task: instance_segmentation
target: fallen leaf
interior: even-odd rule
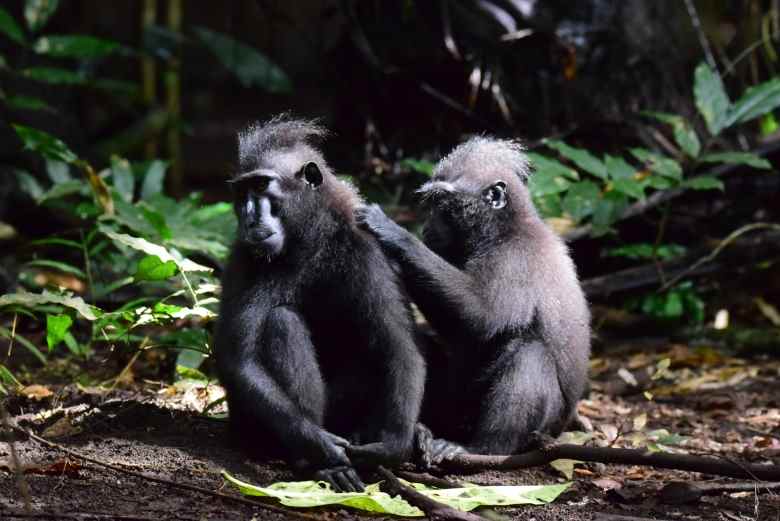
[[[600,479],[593,480],[592,483],[599,488],[604,491],[609,490],[618,490],[622,488],[623,484],[613,479],[609,478],[598,478]]]
[[[46,387],[38,384],[34,384],[22,388],[19,392],[28,398],[39,400],[44,399],[53,395],[53,392]]]

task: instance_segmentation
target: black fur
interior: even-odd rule
[[[357,490],[363,486],[352,465],[362,462],[392,464],[409,458],[424,385],[425,364],[414,337],[409,301],[397,274],[373,237],[356,228],[353,213],[360,201],[351,186],[335,177],[309,139],[325,132],[311,123],[281,117],[251,128],[239,136],[240,173],[232,181],[240,230],[222,279],[223,291],[215,344],[218,373],[227,393],[232,433],[255,452],[268,454],[269,445],[280,449],[283,456],[342,490]]]
[[[433,180],[422,187],[423,201],[431,212],[424,231],[424,243],[386,217],[378,206],[362,207],[356,213],[359,223],[376,235],[387,254],[401,265],[410,295],[448,347],[432,348],[428,358],[429,377],[422,419],[437,435],[462,445],[470,452],[500,454],[521,451],[534,443],[536,432],[557,436],[576,413],[576,404],[586,386],[590,345],[589,310],[565,245],[537,214],[525,184],[528,173],[527,160],[517,143],[477,137],[458,147],[438,165]],[[459,451],[457,445],[433,439],[423,427],[420,432],[425,463],[433,463]]]

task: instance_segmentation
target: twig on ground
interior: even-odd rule
[[[659,493],[660,501],[673,504],[688,503],[698,501],[702,496],[711,495],[718,495],[723,493],[750,492],[758,493],[771,491],[780,489],[780,483],[758,483],[754,482],[724,483],[714,483],[704,482],[700,483],[692,482],[672,482],[663,487]]]
[[[235,496],[186,483],[182,483],[123,468],[79,453],[59,444],[47,440],[31,432],[14,425],[10,425],[11,429],[20,433],[43,445],[53,448],[77,458],[114,471],[129,475],[148,481],[172,487],[191,491],[266,510],[272,511],[277,513],[309,520],[319,520],[316,516],[250,500],[239,496]]]
[[[544,448],[517,455],[507,456],[463,454],[455,456],[442,465],[445,469],[455,471],[510,470],[541,466],[557,459],[569,459],[582,461],[629,465],[640,465],[658,468],[686,471],[744,479],[751,479],[769,481],[780,481],[780,465],[763,465],[726,461],[721,458],[647,451],[647,450],[605,447],[589,447],[570,444],[549,445]]]
[[[377,470],[380,475],[385,479],[384,483],[387,490],[391,495],[399,495],[412,505],[417,507],[421,510],[433,521],[486,521],[480,516],[467,512],[460,511],[432,499],[424,495],[412,488],[400,482],[394,474],[380,465]]]
[[[463,487],[463,484],[432,475],[428,473],[422,473],[396,470],[394,474],[408,481],[419,483],[429,486],[439,488],[458,488]]]
[[[650,209],[654,208],[662,203],[678,197],[687,191],[684,187],[655,192],[645,199],[636,202],[626,208],[621,214],[618,220],[624,220],[641,214]],[[702,176],[717,178],[744,166],[740,164],[722,164],[702,174]],[[587,224],[573,229],[563,235],[564,239],[569,242],[585,237],[591,232],[592,228],[591,224]],[[751,153],[762,157],[770,154],[780,149],[780,142],[775,142],[760,147]],[[692,179],[701,176],[693,176]]]

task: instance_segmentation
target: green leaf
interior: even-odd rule
[[[569,145],[562,141],[552,140],[547,140],[544,144],[556,150],[562,155],[571,161],[581,169],[601,179],[606,179],[607,175],[607,169],[603,162],[586,150],[569,146]]]
[[[63,183],[73,179],[68,164],[58,160],[46,159],[46,171],[49,178],[55,184]]]
[[[176,359],[176,363],[177,367],[182,367],[186,368],[197,369],[201,366],[203,362],[208,356],[205,352],[189,349],[180,349]]]
[[[562,204],[562,209],[572,217],[576,222],[580,222],[584,218],[592,214],[597,204],[601,197],[601,191],[598,185],[591,181],[587,180],[575,183],[570,186],[563,199]]]
[[[85,319],[92,321],[97,319],[96,313],[102,313],[99,308],[86,304],[81,297],[74,297],[70,292],[65,292],[61,294],[56,294],[45,290],[39,294],[22,291],[15,293],[11,293],[0,296],[0,307],[15,305],[25,306],[30,308],[50,304],[54,304],[61,305],[75,310]]]
[[[751,153],[741,152],[722,152],[720,153],[710,153],[700,158],[701,161],[706,162],[711,162],[737,164],[742,164],[759,169],[772,169],[771,163],[767,160],[761,157]]]
[[[400,161],[400,166],[407,169],[423,174],[429,177],[433,175],[435,164],[430,161],[411,158],[407,158]]]
[[[642,162],[649,167],[651,171],[665,177],[676,180],[681,180],[683,175],[683,170],[681,166],[678,162],[663,155],[657,154],[645,149],[639,148],[633,148],[629,150],[636,159]]]
[[[720,76],[705,63],[700,63],[695,70],[694,89],[694,94],[696,105],[704,120],[711,135],[715,136],[724,128],[730,114],[731,104],[726,93]]]
[[[537,171],[530,177],[528,185],[529,190],[533,198],[537,199],[548,195],[555,194],[566,191],[572,182],[564,178],[556,175],[550,171]]]
[[[734,103],[730,116],[725,126],[729,126],[733,124],[745,122],[761,116],[771,111],[780,105],[780,77],[776,77],[768,81],[752,87],[746,90],[742,97]]]
[[[408,503],[399,496],[392,497],[380,491],[378,483],[367,486],[364,492],[333,492],[327,483],[312,481],[290,482],[275,483],[267,487],[260,487],[238,480],[223,470],[223,477],[238,488],[244,495],[277,498],[283,505],[301,508],[308,508],[329,505],[339,505],[374,513],[411,517],[419,517],[423,515],[422,511]],[[447,489],[433,489],[421,484],[410,483],[416,490],[424,495],[462,511],[469,511],[480,506],[505,506],[523,504],[532,504],[537,505],[551,502],[570,486],[569,482],[559,485],[537,486],[471,486]]]
[[[162,193],[165,175],[168,165],[167,161],[155,160],[149,163],[145,173],[144,172],[141,193],[141,199],[148,199],[154,195]]]
[[[645,260],[655,258],[666,260],[684,255],[686,251],[685,247],[675,244],[655,245],[648,243],[636,243],[608,249],[603,254],[603,256],[610,257],[622,257],[637,260]]]
[[[601,235],[607,232],[612,224],[617,221],[628,204],[628,198],[623,194],[613,190],[603,194],[601,199],[597,204],[593,212],[592,223],[595,235]]]
[[[132,169],[129,162],[125,159],[117,156],[111,156],[111,170],[114,188],[123,200],[129,203],[133,200],[135,185],[135,180]]]
[[[15,131],[24,144],[24,148],[40,154],[46,158],[71,163],[78,159],[76,155],[62,141],[47,133],[30,127],[16,124],[11,124]]]
[[[559,217],[563,214],[562,203],[560,195],[555,193],[533,198],[534,204],[540,214],[544,218]]]
[[[38,204],[41,204],[48,200],[60,198],[76,193],[81,193],[86,191],[87,187],[82,181],[76,180],[72,180],[54,185],[53,187],[41,195],[37,200]]]
[[[762,136],[768,136],[776,132],[780,129],[780,125],[775,117],[773,113],[769,112],[761,117],[760,124],[760,132]]]
[[[208,377],[198,369],[181,365],[176,365],[176,372],[178,376],[182,379],[193,380],[205,383],[209,381]]]
[[[158,257],[154,255],[149,255],[139,261],[137,269],[133,277],[139,281],[156,281],[165,280],[177,274],[178,268],[176,264],[172,259],[164,262]]]
[[[50,237],[48,238],[40,239],[32,241],[28,244],[31,246],[62,246],[76,249],[80,251],[83,249],[82,243],[76,241],[65,239],[58,237]]]
[[[16,176],[18,183],[20,189],[34,200],[38,201],[44,193],[44,191],[37,179],[28,172],[17,169],[12,170]]]
[[[682,184],[682,186],[688,188],[696,190],[704,190],[717,189],[723,191],[724,187],[723,182],[719,179],[707,176],[698,176],[685,180]]]
[[[23,75],[37,81],[57,85],[82,85],[88,81],[82,72],[65,69],[45,67],[33,67],[21,71]]]
[[[24,15],[28,27],[32,32],[36,32],[41,29],[56,11],[59,5],[59,0],[26,0],[25,4]]]
[[[286,73],[259,51],[224,34],[210,30],[204,27],[197,27],[193,29],[199,39],[218,59],[222,65],[234,74],[240,81],[244,87],[256,86],[273,93],[292,93],[292,83]]]
[[[532,164],[535,168],[537,172],[545,172],[549,175],[559,176],[573,180],[579,180],[579,175],[577,171],[557,161],[535,153],[529,152],[527,155]]]
[[[58,344],[63,341],[66,334],[74,322],[69,315],[46,315],[47,329],[47,334],[46,338],[50,354]]]
[[[614,180],[621,179],[633,179],[637,173],[637,169],[628,163],[621,157],[617,157],[606,154],[605,157],[605,164],[610,178]]]
[[[56,112],[56,110],[45,102],[37,98],[25,96],[10,96],[5,99],[6,104],[11,108],[15,110],[32,110],[39,111]]]
[[[180,270],[187,272],[193,271],[212,272],[211,268],[196,263],[180,256],[175,257],[164,247],[150,242],[144,239],[120,233],[116,233],[105,226],[99,225],[99,230],[115,242],[143,252],[151,256],[156,256],[164,263],[170,261],[174,261]]]
[[[120,49],[120,45],[115,42],[87,35],[57,35],[55,36],[47,36],[41,37],[34,43],[33,48],[37,53],[59,58],[92,59],[102,58]]]
[[[642,114],[656,119],[672,126],[674,137],[677,144],[688,156],[695,158],[700,154],[701,146],[698,136],[690,124],[681,116],[670,114],[654,112],[643,112]],[[724,129],[732,123],[725,122]]]
[[[170,228],[167,226],[165,217],[159,212],[153,210],[143,205],[139,206],[145,218],[155,229],[164,242],[172,239],[172,234]]]
[[[619,179],[615,179],[612,183],[614,190],[637,199],[644,199],[645,196],[644,191],[645,185],[641,182],[632,178],[621,178]]]
[[[10,39],[21,45],[25,45],[26,43],[25,37],[23,31],[12,16],[4,8],[0,7],[0,32],[6,35]]]
[[[37,267],[50,268],[74,275],[81,278],[86,278],[86,276],[82,270],[69,264],[59,261],[43,259],[28,261],[24,266]]]

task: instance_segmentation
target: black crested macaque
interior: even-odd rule
[[[565,244],[539,217],[526,186],[530,167],[520,145],[515,142],[479,137],[461,144],[437,165],[433,179],[419,190],[429,215],[423,233],[424,243],[389,219],[376,204],[357,209],[358,223],[375,234],[386,253],[400,263],[410,295],[447,347],[428,353],[428,379],[421,420],[435,433],[420,425],[417,442],[423,464],[432,465],[463,451],[486,454],[507,454],[525,450],[539,440],[535,433],[557,436],[576,415],[576,405],[586,386],[590,346],[589,309]]]
[[[335,176],[311,142],[326,133],[319,125],[282,116],[239,133],[240,172],[231,180],[239,232],[222,279],[223,290],[214,346],[219,377],[226,390],[232,434],[253,452],[268,455],[269,445],[299,468],[345,492],[364,489],[353,464],[396,464],[411,457],[415,430],[424,391],[425,363],[415,339],[410,304],[397,270],[391,266],[374,237],[355,226],[354,211],[361,201],[352,187]]]

